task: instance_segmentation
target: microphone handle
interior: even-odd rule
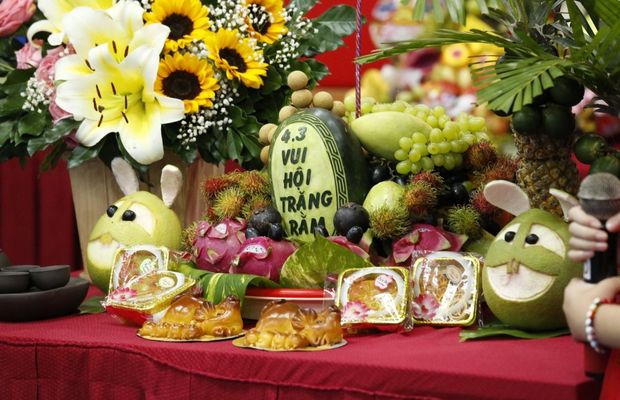
[[[617,275],[617,233],[608,233],[608,247],[606,252],[595,252],[594,256],[584,264],[584,272],[583,277],[584,281],[591,283],[597,283],[608,277]],[[586,375],[598,380],[602,381],[609,356],[609,353],[602,354],[598,353],[591,348],[589,344],[584,344],[584,367]]]
[[[617,233],[608,233],[608,244],[607,251],[603,252],[595,252],[594,256],[589,260],[588,260],[584,266],[584,273],[583,277],[584,281],[591,283],[597,283],[606,278],[617,275]]]

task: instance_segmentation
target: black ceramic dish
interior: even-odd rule
[[[0,294],[0,320],[5,321],[29,321],[46,319],[70,314],[76,311],[88,292],[89,284],[87,280],[76,277],[71,277],[68,283],[64,286],[55,289],[40,291],[33,291],[21,293]]]
[[[0,271],[0,294],[9,293],[18,293],[27,291],[30,285],[30,277],[29,272],[25,271]]]
[[[48,290],[58,288],[66,285],[70,278],[70,265],[55,265],[53,266],[47,266],[29,270],[31,283],[36,287],[42,290]]]
[[[11,263],[6,254],[1,248],[0,251],[0,268],[2,268],[10,265]]]
[[[38,265],[29,265],[23,264],[25,265],[15,265],[3,267],[0,269],[3,271],[11,271],[15,272],[20,271],[27,272],[31,270],[40,268],[40,266]]]

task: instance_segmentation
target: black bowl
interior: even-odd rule
[[[23,272],[28,272],[31,270],[40,268],[40,266],[38,265],[29,265],[25,264],[23,265],[19,264],[21,265],[15,265],[2,267],[1,269],[2,271]]]
[[[29,272],[25,271],[0,271],[0,293],[4,294],[7,293],[19,293],[27,291],[30,285],[30,276]]]
[[[0,268],[2,268],[10,265],[11,263],[6,254],[1,248],[0,251]]]
[[[89,288],[89,282],[80,278],[72,277],[67,285],[55,289],[39,291],[29,291],[22,293],[0,294],[0,321],[31,321],[44,319],[67,315],[76,312],[80,304],[86,296]]]
[[[65,286],[69,282],[70,276],[70,265],[55,265],[53,266],[47,266],[30,270],[30,278],[33,285],[42,290],[49,290]]]

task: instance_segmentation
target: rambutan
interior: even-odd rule
[[[445,224],[449,230],[455,233],[463,234],[467,235],[470,239],[477,239],[481,237],[483,232],[480,223],[481,218],[480,214],[476,211],[472,205],[464,205],[460,206],[453,206],[448,209],[446,215]]]
[[[410,213],[411,217],[415,218],[418,216],[429,213],[429,211],[437,205],[438,197],[438,191],[432,185],[430,182],[423,180],[419,180],[413,182],[405,187],[405,192],[403,198],[403,203]]]
[[[207,178],[204,182],[203,187],[203,195],[208,202],[210,202],[217,197],[217,195],[223,191],[231,186],[232,182],[227,175],[222,175],[220,176]]]
[[[381,239],[397,238],[405,234],[409,231],[410,225],[409,212],[404,206],[400,204],[394,207],[386,206],[379,207],[369,213],[370,219],[370,230],[374,237]]]
[[[246,202],[242,209],[242,217],[247,220],[252,214],[256,210],[264,208],[271,205],[271,199],[263,194],[256,194],[250,197]]]
[[[463,159],[465,167],[471,170],[481,170],[496,162],[498,155],[496,150],[492,143],[485,141],[481,141],[470,146],[463,155]]]
[[[499,210],[497,207],[487,201],[484,195],[482,190],[477,190],[472,193],[471,200],[471,204],[476,211],[482,215],[487,216],[496,214]]]
[[[198,221],[195,221],[187,227],[182,231],[182,246],[185,251],[190,251],[192,248],[195,241],[196,234],[196,230],[198,225]]]
[[[245,197],[241,191],[236,187],[231,187],[219,193],[213,202],[212,210],[220,221],[225,218],[235,218],[241,216],[241,212],[245,203]]]
[[[506,157],[499,157],[496,162],[481,171],[476,171],[473,175],[472,181],[475,187],[480,187],[493,180],[505,180],[513,182],[516,180],[517,161]]]
[[[411,183],[421,182],[425,182],[429,184],[433,188],[438,191],[440,190],[444,183],[444,179],[439,173],[428,171],[423,171],[413,175],[411,179]]]
[[[238,184],[240,189],[244,192],[249,195],[264,194],[268,195],[270,190],[269,182],[266,176],[262,173],[258,171],[254,170],[249,170],[251,171],[240,172],[238,178]]]

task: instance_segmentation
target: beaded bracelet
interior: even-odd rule
[[[590,346],[598,353],[602,354],[606,352],[606,348],[601,345],[598,341],[596,337],[594,326],[594,319],[598,310],[601,305],[610,303],[610,300],[602,300],[597,296],[590,305],[587,311],[585,321],[585,327],[586,339]]]

